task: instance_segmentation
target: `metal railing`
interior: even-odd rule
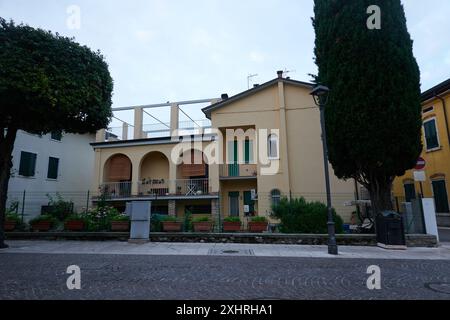
[[[235,163],[237,164],[221,164],[219,168],[219,171],[220,177],[256,177],[257,175],[257,165],[255,164],[239,164]]]
[[[132,182],[128,181],[129,182],[110,182],[104,183],[100,186],[103,194],[104,194],[109,198],[118,198],[127,197],[131,196],[132,186]]]
[[[178,179],[174,182],[176,182],[176,195],[191,196],[206,195],[210,193],[209,186],[209,181],[206,177],[202,179]]]
[[[144,179],[143,181],[139,182],[138,183],[138,195],[141,196],[162,196],[169,195],[169,182],[163,179]]]

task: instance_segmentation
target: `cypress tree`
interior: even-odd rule
[[[315,0],[313,24],[316,33],[315,48],[315,61],[318,67],[316,82],[327,86],[331,89],[325,111],[329,160],[337,176],[343,179],[354,179],[367,188],[371,197],[373,212],[377,214],[382,211],[392,209],[391,189],[394,178],[403,175],[406,170],[413,168],[422,150],[421,132],[420,72],[412,51],[413,43],[407,30],[405,14],[400,0]],[[367,21],[375,16],[367,11],[370,5],[377,5],[380,9],[380,29],[368,29]]]

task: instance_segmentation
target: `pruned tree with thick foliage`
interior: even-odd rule
[[[4,224],[8,185],[12,164],[12,153],[17,132],[22,130],[35,134],[44,134],[54,131],[63,131],[69,133],[93,133],[99,129],[107,127],[112,115],[111,109],[113,82],[103,56],[98,52],[94,52],[68,38],[46,31],[23,25],[18,25],[0,18],[0,247],[6,247],[4,240]]]
[[[391,189],[394,178],[403,175],[406,170],[413,168],[422,150],[421,133],[420,72],[412,50],[412,41],[407,30],[405,14],[400,0],[315,0],[313,24],[316,33],[315,48],[315,61],[318,67],[316,82],[327,86],[331,89],[325,111],[329,160],[337,177],[345,179],[354,178],[369,190],[374,214],[392,209]],[[379,28],[369,28],[367,21],[371,19],[377,19],[368,8],[374,5],[378,6],[380,15]]]

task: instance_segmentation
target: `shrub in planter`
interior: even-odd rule
[[[165,216],[162,220],[161,222],[162,226],[162,230],[166,232],[180,232],[182,229],[182,222],[178,221],[178,219],[174,216]]]
[[[87,230],[90,231],[109,231],[111,226],[111,221],[113,217],[120,215],[119,210],[109,206],[103,205],[92,209],[87,212],[86,218]]]
[[[255,216],[257,217],[252,217],[252,218],[248,225],[249,225],[249,231],[252,232],[262,232],[267,231],[268,225],[268,221],[265,217],[259,216]]]
[[[4,231],[11,231],[15,230],[17,226],[19,226],[21,223],[21,219],[18,215],[17,213],[7,213],[5,218]]]
[[[201,218],[197,218],[193,219],[193,227],[195,232],[211,232],[213,227],[213,225],[212,221],[210,221],[208,217],[199,217]]]
[[[56,222],[56,219],[49,215],[41,215],[31,220],[30,221],[29,223],[34,231],[49,231],[53,226]]]
[[[64,226],[64,230],[71,231],[81,231],[84,229],[85,225],[85,219],[86,219],[83,215],[77,214],[71,214],[65,219]]]
[[[123,214],[119,215],[117,215],[112,217],[111,220],[111,231],[120,231],[125,232],[129,231],[130,225],[130,219],[127,215]]]
[[[240,231],[241,227],[241,221],[239,217],[233,216],[229,216],[223,219],[223,231],[226,232],[231,232]]]
[[[58,192],[54,198],[49,194],[47,194],[47,198],[49,199],[48,206],[47,205],[41,214],[48,215],[53,217],[59,221],[65,221],[69,216],[73,214],[74,204],[72,201],[68,201],[64,200],[62,196]]]
[[[327,209],[326,205],[320,202],[309,202],[303,198],[293,199],[282,198],[277,206],[272,207],[272,217],[280,220],[279,230],[283,233],[296,233],[319,234],[327,234]],[[336,233],[343,233],[343,221],[341,217],[335,213],[335,209],[332,210],[335,224]]]

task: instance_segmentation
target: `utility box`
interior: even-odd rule
[[[130,215],[131,228],[130,233],[130,242],[145,242],[149,240],[150,227],[151,205],[151,201],[134,201],[127,205],[127,210]]]
[[[406,245],[405,236],[402,217],[399,213],[392,211],[383,211],[377,216],[376,221],[377,242],[380,247],[388,249],[406,249]]]

